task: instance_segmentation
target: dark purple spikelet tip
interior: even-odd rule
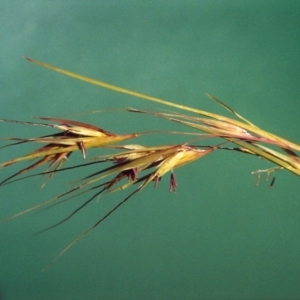
[[[172,171],[170,179],[170,186],[169,191],[171,192],[175,192],[178,185],[176,179],[175,175]]]

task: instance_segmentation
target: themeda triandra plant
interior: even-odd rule
[[[41,126],[54,129],[55,133],[27,139],[23,138],[8,138],[12,143],[2,146],[3,151],[12,146],[20,146],[26,143],[36,143],[41,145],[38,149],[27,154],[0,164],[2,168],[22,161],[35,160],[26,167],[2,181],[1,186],[14,182],[17,176],[24,174],[43,165],[47,165],[46,169],[37,175],[48,175],[48,180],[60,170],[69,171],[91,164],[107,162],[109,166],[81,179],[79,184],[62,194],[3,220],[4,222],[39,208],[50,206],[86,193],[92,193],[80,206],[58,223],[42,231],[52,228],[68,220],[102,193],[107,192],[123,191],[132,186],[137,187],[91,227],[73,240],[46,268],[48,267],[72,246],[92,230],[135,194],[141,191],[152,181],[156,187],[163,175],[170,174],[169,191],[173,192],[178,188],[174,170],[197,160],[213,152],[225,149],[257,156],[273,162],[275,166],[269,169],[253,171],[252,173],[257,175],[256,185],[258,185],[261,173],[266,173],[267,179],[272,172],[285,169],[299,176],[300,172],[299,145],[264,130],[258,127],[240,115],[228,106],[213,96],[207,95],[233,114],[235,118],[231,118],[221,115],[163,100],[70,72],[36,60],[25,58],[27,60],[38,65],[74,78],[118,92],[123,93],[177,109],[182,112],[172,112],[146,111],[130,108],[126,110],[130,113],[140,113],[147,114],[199,130],[199,134],[189,133],[194,136],[184,143],[168,145],[160,145],[146,146],[126,142],[147,133],[116,134],[95,126],[78,121],[57,118],[41,117],[39,122],[28,122],[0,119],[4,122],[14,122],[26,125]],[[62,168],[66,161],[74,151],[80,151],[84,160],[90,148],[99,148],[99,155],[91,161],[77,166],[67,166]],[[200,139],[210,142],[215,138],[220,138],[225,141],[216,145],[202,146],[193,144]],[[112,150],[111,154],[100,154],[103,148]],[[274,176],[269,186],[273,186],[275,179]],[[181,134],[190,134],[186,132]]]

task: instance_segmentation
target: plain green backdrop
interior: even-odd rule
[[[45,1],[39,0],[17,1],[1,0],[0,25],[1,55],[0,88],[1,118],[27,121],[36,116],[66,117],[94,124],[109,131],[124,133],[155,129],[162,130],[187,130],[181,126],[147,116],[132,115],[120,112],[81,114],[85,112],[115,108],[166,109],[161,106],[109,91],[42,69],[23,60],[21,56],[27,56],[124,87],[165,99],[219,113],[228,113],[205,97],[206,92],[213,94],[260,127],[299,143],[300,9],[299,1],[105,1]],[[262,177],[260,185],[255,188],[255,178],[250,171],[272,167],[270,163],[257,158],[230,152],[220,152],[208,156],[175,172],[179,183],[177,193],[168,193],[168,178],[163,178],[156,190],[150,186],[140,194],[136,195],[94,231],[68,251],[46,272],[40,272],[68,243],[94,223],[111,207],[126,196],[128,192],[102,196],[66,224],[35,237],[36,232],[60,220],[86,199],[84,196],[48,210],[23,216],[0,225],[0,299],[268,299],[300,299],[300,218],[299,179],[286,171],[278,172],[273,189]],[[38,189],[44,180],[36,177],[1,187],[0,202],[0,215],[1,219],[48,199],[69,188],[69,184],[90,170],[77,170],[66,174],[58,174],[43,190]],[[33,137],[52,133],[48,129],[0,122],[0,137]],[[32,149],[28,144],[17,147],[0,149],[1,162],[24,154]],[[179,141],[180,137],[171,137],[150,135],[139,143],[160,144]],[[21,168],[25,164],[0,170],[2,180]],[[79,154],[71,158],[70,164],[82,162]],[[90,151],[89,156],[97,155],[98,151]]]

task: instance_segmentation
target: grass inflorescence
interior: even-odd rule
[[[226,150],[237,151],[249,155],[254,155],[274,163],[274,167],[267,169],[258,170],[251,172],[257,176],[256,185],[258,185],[262,173],[266,174],[268,178],[271,173],[285,169],[299,176],[300,172],[299,145],[262,129],[258,127],[212,95],[207,95],[231,113],[233,118],[178,104],[119,87],[87,77],[29,58],[24,59],[38,65],[74,78],[118,92],[123,93],[177,109],[179,112],[146,111],[128,108],[128,113],[135,114],[146,114],[180,124],[188,128],[193,128],[193,133],[185,132],[181,134],[189,135],[189,140],[184,143],[176,144],[146,146],[137,144],[128,144],[127,140],[132,140],[147,133],[116,134],[93,125],[73,120],[45,117],[39,118],[39,122],[25,122],[13,120],[0,119],[0,121],[19,123],[25,125],[47,127],[56,132],[40,137],[26,138],[12,137],[4,139],[12,142],[1,147],[3,151],[9,147],[21,146],[25,143],[40,144],[37,149],[25,155],[0,163],[1,169],[22,161],[31,161],[28,166],[0,182],[0,187],[13,182],[21,175],[38,168],[46,166],[38,175],[48,175],[48,179],[54,176],[56,172],[63,170],[68,171],[75,170],[85,165],[105,162],[110,164],[83,178],[69,190],[55,197],[5,219],[0,222],[4,222],[34,210],[54,205],[86,193],[91,193],[80,206],[59,222],[41,232],[60,225],[72,217],[101,194],[127,190],[128,188],[133,187],[128,195],[92,226],[72,241],[46,268],[48,267],[72,246],[95,228],[104,220],[135,194],[141,191],[151,183],[156,186],[163,176],[170,175],[169,191],[174,192],[178,185],[174,170],[191,163],[215,151]],[[82,165],[62,168],[65,163],[74,151],[80,151],[84,160],[88,157],[88,151],[91,147],[100,150],[99,155],[90,162]],[[194,141],[208,141],[210,145],[203,146],[194,144]],[[111,154],[100,154],[103,148],[111,150]],[[222,143],[212,144],[215,138],[222,139]],[[274,185],[275,177],[272,178],[270,188]]]

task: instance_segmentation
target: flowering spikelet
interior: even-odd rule
[[[115,161],[114,165],[84,178],[86,181],[78,186],[58,196],[35,207],[20,213],[16,216],[48,204],[78,190],[86,187],[110,175],[117,173],[114,178],[103,184],[99,184],[88,189],[80,194],[102,187],[103,188],[87,200],[64,219],[58,223],[44,230],[47,230],[61,224],[69,219],[103,192],[106,191],[113,192],[126,189],[135,184],[141,183],[137,188],[87,230],[77,237],[65,248],[57,256],[45,269],[49,267],[62,255],[71,247],[94,229],[111,214],[136,193],[145,188],[150,182],[155,181],[155,187],[162,177],[169,172],[171,173],[169,192],[174,192],[178,184],[175,178],[174,169],[178,168],[204,156],[219,148],[217,147],[212,147],[205,150],[195,148],[185,145],[175,145],[149,148],[140,146],[134,147],[136,150],[120,153],[114,156],[110,156],[105,159],[108,161]],[[118,187],[111,189],[117,183],[124,178],[128,178],[128,182]],[[139,174],[154,168],[154,170],[139,178]]]
[[[49,165],[45,172],[49,172],[50,168],[54,167],[53,172],[61,167],[68,157],[75,151],[80,150],[84,159],[87,154],[87,149],[101,147],[124,140],[136,137],[137,134],[118,135],[89,124],[70,120],[54,118],[40,118],[40,119],[53,122],[58,122],[58,124],[47,124],[23,122],[17,122],[20,123],[34,125],[52,127],[63,132],[37,138],[26,139],[10,138],[7,140],[17,140],[18,142],[6,146],[11,146],[28,142],[46,143],[46,145],[26,155],[8,161],[0,164],[0,167],[5,167],[21,161],[40,158],[38,161],[23,169],[1,182],[3,184],[12,178],[16,176],[43,165],[49,162]],[[17,121],[1,120],[8,122],[15,122]],[[52,172],[49,177],[54,176]]]

